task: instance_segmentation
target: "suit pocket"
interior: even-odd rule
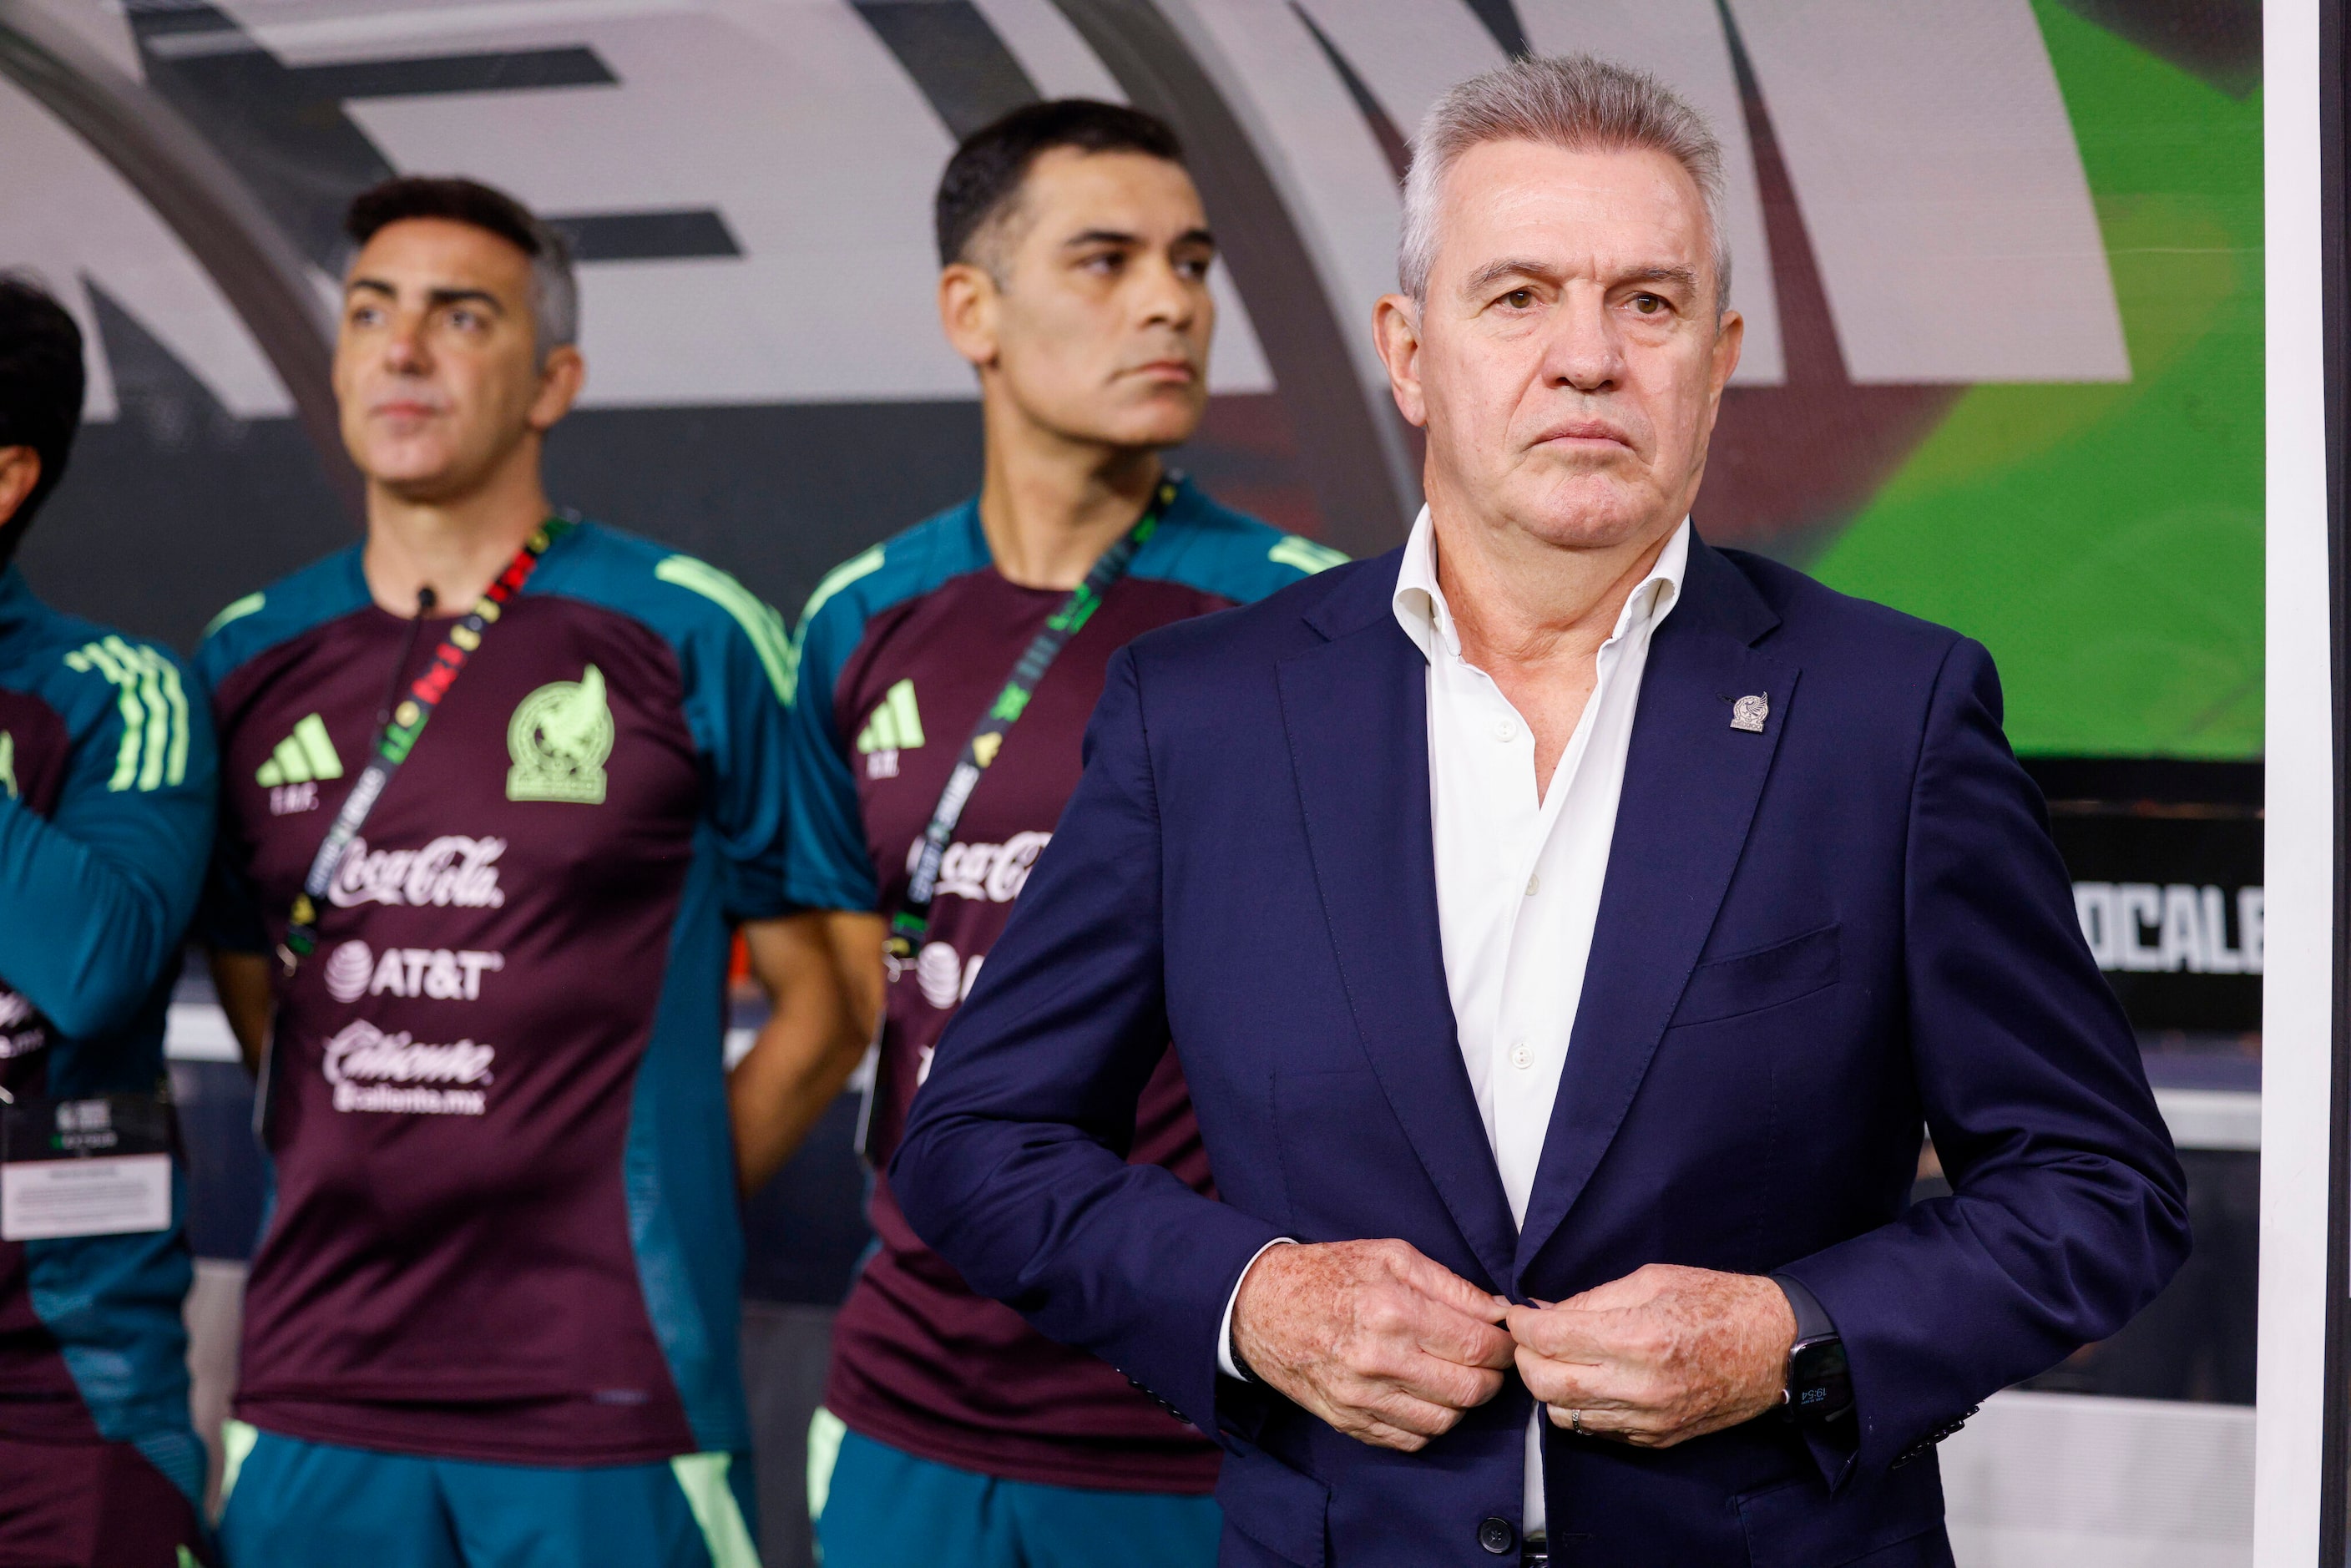
[[[1856,1478],[1833,1496],[1816,1477],[1739,1497],[1738,1507],[1752,1568],[1946,1568],[1951,1560],[1944,1527],[1944,1500],[1937,1468],[1922,1461],[1872,1479]]]
[[[1769,946],[1702,964],[1694,969],[1668,1027],[1680,1027],[1758,1011],[1797,999],[1836,984],[1841,977],[1841,925],[1833,924]]]
[[[1288,1466],[1260,1449],[1228,1450],[1216,1490],[1216,1500],[1231,1527],[1267,1551],[1300,1568],[1324,1568],[1331,1489],[1326,1484]]]

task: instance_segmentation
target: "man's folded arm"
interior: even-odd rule
[[[2080,936],[2066,873],[2048,836],[2040,796],[2009,750],[2001,729],[2001,690],[1989,654],[1963,640],[1947,653],[1932,698],[1913,786],[1906,877],[1907,1018],[1914,1071],[1927,1123],[1953,1193],[1911,1207],[1902,1219],[1785,1267],[1832,1318],[1851,1360],[1863,1469],[1882,1471],[2001,1388],[2117,1330],[2165,1285],[2186,1255],[2189,1243],[2183,1175],[2146,1082],[2134,1036]]]
[[[1158,1166],[1127,1164],[1138,1098],[1170,1040],[1164,986],[1160,827],[1142,695],[1131,651],[1115,655],[1086,739],[1086,769],[1002,936],[939,1048],[889,1174],[894,1196],[914,1228],[979,1291],[1008,1302],[1049,1337],[1097,1353],[1201,1428],[1214,1433],[1218,1329],[1242,1271],[1278,1229],[1195,1192]]]

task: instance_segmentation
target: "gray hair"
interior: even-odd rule
[[[1424,302],[1437,246],[1437,214],[1444,182],[1457,161],[1473,147],[1490,141],[1524,141],[1582,151],[1655,151],[1672,158],[1689,174],[1702,194],[1713,244],[1718,311],[1729,308],[1731,257],[1723,216],[1724,184],[1720,146],[1700,113],[1654,76],[1588,57],[1521,57],[1452,87],[1433,104],[1416,132],[1405,185],[1397,269],[1403,289]]]
[[[536,360],[543,367],[551,350],[577,345],[580,315],[578,284],[569,239],[559,231],[534,215],[531,222],[540,242],[538,251],[530,257],[528,300],[534,326]]]

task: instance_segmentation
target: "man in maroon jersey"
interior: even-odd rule
[[[867,1147],[885,1164],[940,1032],[977,973],[1080,775],[1080,739],[1112,653],[1142,631],[1260,597],[1340,559],[1336,553],[1224,508],[1165,467],[1160,452],[1191,436],[1206,407],[1214,243],[1173,132],[1150,116],[1107,104],[1061,100],[1019,110],[966,140],[945,172],[936,200],[940,317],[950,342],[978,372],[987,465],[979,496],[849,560],[823,580],[802,615],[789,744],[792,785],[789,894],[807,912],[786,921],[787,993],[799,998],[798,1021],[762,1040],[732,1083],[746,1185],[770,1173],[837,1092],[883,1018]],[[811,1430],[811,1506],[828,1568],[885,1568],[934,1560],[986,1568],[1100,1563],[1185,1568],[1214,1562],[1222,1522],[1212,1499],[1219,1450],[1094,1357],[1044,1341],[1008,1309],[976,1295],[906,1228],[884,1180],[871,1202],[879,1242],[838,1319],[825,1404]],[[1134,1155],[1207,1191],[1208,1166],[1172,1052],[1143,1093]]]
[[[747,1424],[735,1365],[740,1253],[721,1060],[729,927],[744,930],[756,972],[769,978],[781,891],[783,635],[778,619],[719,570],[604,527],[552,515],[540,476],[541,444],[581,386],[573,283],[560,240],[509,197],[462,180],[400,179],[358,199],[334,375],[347,446],[368,482],[366,540],[229,607],[208,632],[198,666],[223,730],[222,891],[213,917],[222,998],[263,1080],[274,1193],[250,1276],[221,1536],[233,1563],[444,1568],[612,1563],[728,1568],[750,1561]]]

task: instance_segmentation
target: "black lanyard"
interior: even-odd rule
[[[982,774],[999,756],[1006,736],[1019,720],[1045,674],[1066,644],[1099,608],[1106,592],[1125,574],[1137,553],[1155,533],[1176,492],[1173,483],[1163,481],[1141,518],[1127,534],[1106,549],[1022,653],[995,700],[976,726],[932,813],[904,903],[893,918],[884,950],[901,967],[913,961],[927,932],[939,868],[965,808]],[[859,1154],[872,1163],[875,1111],[888,1095],[886,1053],[880,1053],[866,1089],[853,1141]],[[885,1016],[876,1020],[876,1044],[887,1024]]]
[[[928,929],[939,867],[965,808],[982,774],[998,756],[1007,735],[1021,716],[1040,681],[1064,646],[1098,610],[1106,592],[1125,574],[1137,553],[1155,533],[1176,492],[1173,484],[1163,480],[1146,511],[1129,532],[1107,549],[1023,652],[997,697],[976,726],[934,809],[903,904],[892,920],[886,951],[902,961],[913,959]]]
[[[318,902],[326,897],[347,852],[454,682],[505,608],[521,591],[545,553],[577,520],[555,517],[538,528],[470,611],[449,628],[431,663],[392,711],[378,737],[373,753],[345,800],[310,865],[301,893],[294,899],[287,932],[277,951],[287,977],[317,948]]]

